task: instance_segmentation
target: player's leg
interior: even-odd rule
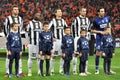
[[[7,54],[6,61],[6,73],[10,74],[9,73],[9,66],[8,68],[9,64],[9,61],[8,56]]]
[[[32,47],[33,49],[32,45],[29,45],[29,49],[28,56],[29,54],[28,61],[28,76],[32,76],[32,55],[33,51]]]
[[[59,73],[62,74],[63,74],[63,69],[64,61],[61,55],[62,55],[61,46],[61,40],[58,40],[57,44],[58,50],[58,52],[60,56],[60,64]]]
[[[64,61],[62,57],[60,59],[60,64],[59,73],[62,74],[63,74],[63,69]]]
[[[28,61],[28,76],[32,76],[32,69],[31,71],[32,67],[32,60],[29,56]]]
[[[43,51],[41,55],[40,53],[40,66],[41,76],[44,76],[43,72],[43,68],[44,58],[44,53]]]
[[[82,76],[83,74],[83,63],[81,57],[80,59],[79,68],[79,72],[80,74],[78,75]]]
[[[96,39],[96,50],[95,63],[95,67],[96,69],[95,74],[99,74],[99,60],[101,53],[100,51],[101,41],[100,39]]]
[[[79,38],[80,37],[75,37],[74,42],[74,47],[75,51],[74,49],[75,53],[74,52],[72,60],[73,66],[73,74],[77,74],[76,65],[77,67],[77,54],[78,56],[77,47],[77,42]]]
[[[40,46],[36,45],[35,44],[34,51],[36,55],[37,61],[38,70],[38,74],[39,76],[41,72],[40,71],[40,63],[39,65],[40,61],[40,57],[38,56],[40,56],[38,52],[39,52],[39,47]]]
[[[84,61],[83,64],[83,75],[86,76],[88,75],[85,73],[86,61]]]
[[[40,61],[40,58],[37,57],[37,61],[38,71],[38,75],[41,75],[40,72],[41,74],[40,69],[40,63],[39,65]],[[39,55],[39,54],[38,53],[38,55]]]
[[[53,53],[51,53],[50,64],[50,71],[51,75],[54,75],[54,70],[55,58],[56,58],[54,54],[56,50],[56,46],[57,48],[56,43],[57,42],[53,42]]]
[[[67,60],[64,60],[64,74],[65,76],[69,76],[70,75],[69,72],[70,66],[70,62],[67,58]]]
[[[63,64],[64,72],[65,77],[67,74],[67,61],[65,57],[64,60],[64,66]]]
[[[49,54],[47,55],[46,56],[46,76],[50,76],[49,72],[50,62],[50,54]]]
[[[55,59],[56,57],[55,56],[51,56],[50,61],[50,69],[51,75],[54,75],[54,71]]]
[[[24,77],[25,75],[22,71],[22,55],[20,55],[19,64],[19,75],[20,77]]]
[[[109,53],[108,49],[104,49],[104,55],[101,56],[104,58],[103,67],[105,75],[106,74],[109,72],[107,71],[108,69],[107,70],[108,59],[106,54]]]
[[[21,54],[19,61],[19,74],[22,75],[23,75],[22,70],[22,56]]]
[[[6,68],[6,73],[4,77],[9,77],[9,61],[10,61],[8,57],[8,51],[6,54],[6,66],[5,64]]]
[[[9,61],[10,59],[9,64],[9,78],[13,77],[12,76],[12,67],[13,61],[15,54],[14,56],[14,51],[11,51],[11,55],[8,55]]]
[[[96,51],[96,55],[95,60],[96,70],[95,74],[99,74],[99,60],[101,52],[100,51]]]
[[[88,59],[86,62],[85,71],[87,75],[88,69]],[[88,74],[89,74],[89,73],[88,72]]]
[[[94,48],[95,38],[92,32],[89,39],[88,37],[89,41],[89,49],[90,47],[89,51],[89,55],[94,55]],[[88,70],[88,61],[87,59],[86,64],[85,70],[86,74],[91,74]]]
[[[20,54],[20,50],[19,53],[18,51],[16,55],[15,53],[15,65],[16,77],[20,77],[19,74],[19,64]],[[16,49],[16,51],[17,51],[17,50]]]
[[[114,74],[110,72],[111,66],[111,58],[108,58],[107,63],[107,67],[108,75]]]
[[[13,59],[10,59],[9,66],[9,78],[13,77],[12,76],[12,67]]]
[[[70,58],[67,62],[67,75],[70,75],[70,72],[69,74],[70,70]]]
[[[85,72],[86,74],[90,74],[92,73],[88,72],[88,60],[86,61]]]
[[[104,56],[103,68],[104,68],[104,72],[106,75],[107,71],[106,67],[107,61],[107,60]]]
[[[77,74],[77,68],[76,70],[77,62],[77,55],[79,54],[75,54],[74,52],[72,61],[73,63],[73,73],[74,75]]]

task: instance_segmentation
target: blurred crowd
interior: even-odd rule
[[[46,21],[50,21],[54,16],[54,10],[59,7],[62,9],[63,13],[63,17],[66,21],[68,25],[71,25],[71,23],[74,19],[75,17],[79,15],[79,8],[83,6],[87,8],[88,12],[87,10],[87,15],[90,19],[92,23],[93,19],[97,16],[97,8],[101,6],[105,6],[104,7],[106,10],[106,14],[110,16],[111,18],[112,25],[114,32],[120,36],[119,33],[120,35],[120,1],[118,0],[0,0],[0,30],[1,32],[3,29],[3,23],[6,17],[7,16],[11,14],[11,6],[16,5],[18,5],[20,8],[20,16],[23,18],[24,22],[24,28],[32,18],[32,17],[35,11],[36,12],[40,12],[41,14],[41,22]]]

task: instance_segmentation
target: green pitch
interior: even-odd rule
[[[95,63],[94,62],[95,56],[89,56],[89,64],[88,71],[92,73],[92,74],[85,76],[79,76],[79,74],[77,75],[73,75],[72,72],[72,64],[71,67],[71,73],[70,71],[71,75],[69,76],[64,76],[59,74],[59,58],[60,57],[56,58],[55,65],[55,75],[47,77],[46,76],[44,77],[38,76],[37,71],[37,64],[35,58],[33,61],[32,76],[30,77],[26,76],[26,77],[21,78],[17,78],[14,76],[13,75],[12,79],[6,78],[4,78],[5,70],[5,57],[0,57],[0,80],[120,80],[120,50],[118,47],[115,52],[116,53],[112,60],[112,70],[116,72],[116,74],[114,75],[105,75],[103,72],[103,60],[101,57],[100,62],[100,73],[101,74],[97,75],[94,74],[95,70],[95,65],[94,65]],[[26,56],[22,58],[23,66],[23,74],[24,72],[27,76],[27,60],[28,57]],[[79,63],[79,59],[78,57],[77,71],[79,72],[78,67]],[[13,73],[15,73],[14,67],[14,63],[13,66]],[[44,66],[44,73],[45,71],[45,65]],[[45,60],[44,63],[45,64]]]

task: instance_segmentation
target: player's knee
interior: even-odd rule
[[[72,56],[76,58],[78,55],[79,54],[72,54],[74,55]]]
[[[40,55],[40,59],[43,60],[44,60],[44,55]]]
[[[50,55],[46,55],[46,59],[50,59]]]
[[[57,57],[55,56],[51,56],[52,59],[55,59]]]
[[[96,56],[101,56],[101,52],[100,51],[96,51]]]
[[[20,58],[22,58],[22,55],[20,55]]]

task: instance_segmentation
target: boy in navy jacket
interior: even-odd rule
[[[89,47],[89,43],[87,38],[86,37],[86,30],[82,29],[80,32],[81,36],[78,40],[77,45],[77,49],[79,53],[80,57],[79,71],[81,76],[86,76],[87,74],[85,72],[86,61],[88,60]]]
[[[62,56],[64,60],[64,75],[67,76],[69,75],[70,66],[70,62],[72,58],[72,56],[74,52],[74,38],[70,35],[71,31],[70,33],[71,30],[70,27],[67,27],[63,30],[65,30],[65,34],[67,35],[63,36],[62,41],[62,47],[61,45],[62,52]]]
[[[39,42],[40,58],[40,64],[41,76],[44,76],[43,71],[43,67],[44,57],[46,57],[46,76],[47,76],[51,75],[49,73],[49,69],[50,63],[49,62],[51,54],[51,52],[53,48],[53,37],[52,32],[49,31],[48,26],[48,22],[44,22],[43,26],[43,30],[45,30],[39,34],[40,41]]]
[[[10,59],[9,66],[9,78],[13,77],[12,76],[12,65],[14,58],[15,60],[15,65],[16,77],[19,77],[19,74],[18,70],[19,64],[20,55],[22,55],[22,47],[21,36],[19,32],[18,34],[18,24],[16,23],[12,23],[12,29],[10,33],[8,34],[7,39],[7,44],[6,42],[8,53],[8,58]]]
[[[104,66],[104,73],[109,75],[113,74],[110,72],[111,64],[111,59],[114,54],[113,53],[115,46],[115,45],[112,35],[111,36],[109,32],[108,34],[104,35],[101,40],[102,42],[101,49],[102,53],[103,51],[102,56],[104,59],[103,68]]]

